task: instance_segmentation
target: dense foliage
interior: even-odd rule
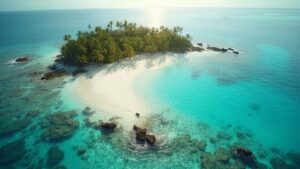
[[[130,23],[126,21],[122,22],[118,22],[114,25],[112,21],[105,28],[97,27],[93,30],[89,24],[89,31],[85,32],[77,32],[77,39],[72,39],[71,35],[65,35],[64,39],[64,43],[61,48],[61,51],[64,61],[71,64],[77,64],[82,65],[90,63],[109,63],[117,61],[123,58],[131,57],[137,54],[163,52],[169,51],[170,52],[186,52],[190,46],[191,48],[191,38],[189,35],[183,36],[181,27],[175,27],[171,29],[162,26],[159,28],[149,28],[141,26],[138,26],[134,23]]]

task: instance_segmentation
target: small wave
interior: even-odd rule
[[[19,63],[15,61],[17,60],[16,59],[18,58],[13,59],[9,60],[6,64],[11,65]]]

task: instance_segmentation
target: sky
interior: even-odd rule
[[[239,7],[244,8],[300,8],[300,0],[0,0],[0,11],[8,11],[31,10],[38,10],[61,9],[78,9],[101,8],[148,8],[171,7],[231,7],[235,8]]]

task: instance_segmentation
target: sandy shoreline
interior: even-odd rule
[[[136,78],[146,72],[157,73],[162,67],[175,62],[175,58],[173,56],[166,54],[159,54],[161,55],[149,56],[139,56],[129,60],[124,60],[118,63],[101,66],[88,66],[88,73],[79,77],[73,82],[67,86],[68,90],[68,94],[70,98],[75,99],[77,103],[88,106],[97,111],[97,113],[91,117],[91,120],[107,119],[114,117],[118,117],[118,120],[125,129],[132,129],[133,124],[139,124],[150,114],[150,109],[148,106],[138,94],[134,86]],[[135,115],[137,112],[141,114],[141,118],[137,119]]]

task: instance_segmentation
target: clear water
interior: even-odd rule
[[[288,152],[300,152],[300,137],[299,133],[300,125],[300,74],[298,66],[300,62],[300,10],[270,9],[221,9],[193,8],[191,9],[140,10],[126,9],[46,11],[24,12],[0,12],[0,82],[1,100],[0,104],[1,122],[0,127],[14,120],[23,118],[28,111],[37,110],[42,113],[33,119],[31,126],[38,126],[45,115],[53,112],[75,110],[79,113],[84,108],[69,102],[67,98],[62,98],[60,92],[65,83],[72,83],[72,78],[59,79],[45,83],[39,80],[41,73],[46,71],[46,67],[52,63],[53,57],[57,54],[64,34],[70,34],[75,35],[78,30],[87,30],[87,24],[104,26],[109,21],[126,20],[149,26],[184,26],[184,32],[191,34],[194,43],[201,42],[222,47],[232,47],[242,51],[240,55],[213,53],[189,53],[180,56],[176,64],[169,65],[157,74],[140,77],[136,80],[136,87],[139,93],[153,108],[152,130],[168,137],[163,146],[154,150],[138,151],[128,148],[126,137],[119,133],[114,134],[108,138],[97,131],[84,127],[83,116],[79,115],[77,119],[82,123],[72,138],[57,144],[65,151],[65,158],[61,163],[70,169],[83,168],[200,168],[200,153],[192,154],[179,146],[176,150],[167,147],[168,143],[178,136],[184,134],[190,134],[192,138],[204,140],[208,144],[207,151],[213,151],[217,148],[229,146],[237,142],[251,149],[257,154],[262,151],[267,155],[263,158],[258,157],[259,161],[270,167],[269,159],[273,157],[281,157],[287,159],[284,154]],[[24,161],[37,164],[40,159],[44,159],[43,166],[46,166],[45,162],[47,149],[54,143],[38,142],[42,130],[38,127],[33,130],[29,127],[10,136],[1,137],[0,146],[23,136],[26,140],[28,159],[15,164],[17,168],[27,168]],[[8,64],[12,59],[24,55],[33,57],[32,61],[26,64]],[[229,140],[221,140],[211,144],[209,140],[219,132],[226,133],[233,137]],[[77,156],[72,146],[86,147],[87,151],[84,160]],[[250,137],[243,140],[236,138],[237,131]],[[167,125],[160,122],[165,120]]]

